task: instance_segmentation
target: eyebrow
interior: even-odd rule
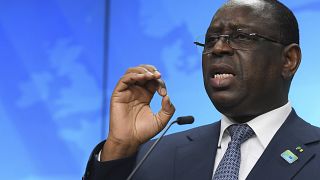
[[[231,29],[229,30],[236,31],[238,29],[252,30],[253,29],[252,26],[251,26],[247,24],[238,24],[230,23],[226,25],[228,26],[227,27]],[[207,33],[217,32],[221,32],[224,29],[225,25],[218,24],[218,25],[213,24],[213,25],[208,27]]]

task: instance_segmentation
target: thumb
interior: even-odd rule
[[[164,96],[162,99],[161,107],[162,106],[160,110],[156,115],[156,119],[160,129],[163,129],[169,121],[173,115],[175,111],[175,108],[173,104],[172,104],[168,95]]]

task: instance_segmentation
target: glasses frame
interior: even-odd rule
[[[283,43],[279,41],[272,38],[268,37],[267,36],[256,33],[247,33],[242,31],[242,29],[237,29],[237,32],[248,36],[251,37],[252,40],[256,40],[261,39],[267,41],[268,41],[282,45],[284,45]],[[221,37],[225,38],[227,43],[230,48],[238,50],[242,48],[233,48],[230,44],[230,38],[232,34],[219,34],[221,35],[217,35],[218,38],[217,43],[221,38]],[[205,48],[205,43],[201,43],[201,42],[196,41],[192,43],[196,44],[194,45],[200,46],[204,48]],[[208,53],[212,53],[213,52],[208,52]],[[207,53],[203,53],[206,54],[208,54]]]

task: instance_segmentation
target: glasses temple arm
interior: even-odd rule
[[[195,45],[204,47],[206,45],[204,44],[196,41],[192,43],[196,44]]]

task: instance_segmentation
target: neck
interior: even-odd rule
[[[287,101],[280,104],[281,105],[274,106],[264,110],[260,111],[258,112],[260,113],[254,113],[236,116],[232,116],[224,115],[226,116],[234,121],[238,123],[246,123],[259,116],[266,113],[278,108],[282,107],[283,106],[289,102]]]

